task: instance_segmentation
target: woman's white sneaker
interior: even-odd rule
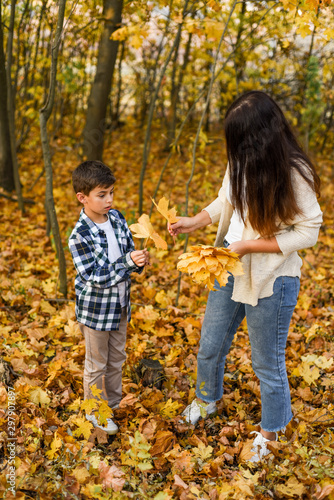
[[[256,431],[253,431],[249,434],[256,434],[251,451],[255,454],[248,460],[251,462],[255,463],[261,461],[263,457],[264,457],[270,453],[266,445],[270,440],[264,437],[261,433]],[[277,440],[277,432],[276,435],[276,439],[274,440]]]
[[[217,411],[216,402],[206,403],[202,403],[195,399],[194,399],[191,404],[187,406],[185,410],[183,411],[182,416],[184,417],[183,421],[185,421],[190,424],[196,425],[200,418],[207,418],[211,414]]]
[[[86,419],[90,421],[93,425],[95,427],[104,430],[107,434],[111,435],[116,434],[118,430],[118,426],[114,423],[112,419],[108,418],[107,421],[107,425],[105,426],[101,424],[99,424],[95,416],[86,414]]]

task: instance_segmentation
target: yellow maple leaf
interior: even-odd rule
[[[73,475],[80,484],[82,484],[90,477],[90,473],[88,471],[85,467],[80,466],[71,471],[71,475]]]
[[[285,484],[278,484],[275,489],[280,495],[281,496],[282,494],[284,498],[295,498],[296,496],[300,498],[305,492],[306,488],[303,483],[301,483],[295,476],[291,476]]]
[[[53,440],[51,444],[50,448],[51,449],[46,452],[46,456],[51,460],[55,458],[55,456],[58,456],[58,452],[60,449],[62,445],[62,441],[60,437],[58,437],[57,432],[56,432]]]
[[[97,400],[92,398],[91,399],[87,399],[82,402],[80,408],[88,414],[91,414],[92,410],[93,410],[96,408],[97,404]],[[72,404],[70,407],[71,408]]]
[[[102,399],[101,397],[102,391],[102,389],[98,389],[95,383],[94,385],[90,386],[90,390],[92,394],[95,398]]]
[[[177,212],[175,207],[168,209],[169,204],[169,200],[167,198],[163,197],[162,197],[157,204],[153,198],[152,200],[153,202],[159,212],[162,216],[166,218],[167,221],[171,224],[175,223],[179,220],[176,216],[176,212]]]
[[[186,272],[190,274],[195,282],[202,284],[207,286],[209,290],[215,290],[214,285],[216,279],[220,286],[225,286],[228,280],[229,273],[238,276],[243,274],[242,264],[239,259],[237,254],[225,248],[214,247],[205,245],[196,245],[189,248],[189,252],[183,254],[179,257],[179,261],[177,265],[177,269],[182,272]]]
[[[296,376],[301,376],[308,384],[312,384],[313,383],[320,377],[320,373],[319,369],[315,366],[311,366],[311,365],[305,362],[302,362],[298,367],[293,370],[292,374]]]
[[[73,431],[73,436],[77,436],[78,437],[82,435],[83,435],[86,440],[90,437],[91,431],[93,428],[93,424],[85,418],[83,417],[77,417],[72,420],[72,421],[78,428]]]
[[[160,414],[163,416],[167,418],[171,418],[177,415],[180,408],[184,407],[183,406],[182,404],[176,401],[172,401],[171,397],[168,400],[163,406],[160,410]]]
[[[140,238],[148,240],[150,237],[154,242],[156,247],[161,249],[167,250],[167,245],[166,241],[161,238],[157,232],[155,232],[153,227],[147,214],[143,214],[138,218],[138,223],[132,224],[129,226],[130,230],[134,233],[133,236],[137,238]]]
[[[199,447],[196,447],[192,449],[192,453],[193,453],[195,457],[203,462],[205,462],[212,456],[213,452],[213,448],[210,446],[205,447],[204,443],[199,443]]]
[[[81,403],[80,397],[76,399],[68,406],[68,409],[71,411],[78,411],[80,407]]]
[[[98,412],[98,419],[102,425],[106,425],[107,423],[107,419],[112,417],[113,413],[112,409],[110,407],[107,402],[104,399],[100,405]]]

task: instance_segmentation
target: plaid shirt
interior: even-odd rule
[[[141,268],[137,267],[130,257],[130,253],[134,250],[133,240],[125,219],[119,211],[113,209],[109,211],[108,216],[116,237],[122,255],[114,262],[110,262],[108,258],[108,247],[106,234],[88,217],[82,209],[79,219],[69,239],[69,247],[77,273],[75,280],[76,302],[76,313],[77,321],[95,330],[105,331],[118,330],[121,316],[121,306],[117,284],[121,281],[125,282],[125,296],[128,314],[128,322],[131,318],[130,293],[130,274],[134,271],[140,272]]]

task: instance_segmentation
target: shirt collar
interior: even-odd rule
[[[85,214],[84,208],[82,208],[79,219],[81,223],[82,223],[88,226],[93,235],[95,236],[100,232],[100,228]],[[112,210],[110,210],[107,215],[112,224],[112,225],[120,223],[119,219],[112,213]]]

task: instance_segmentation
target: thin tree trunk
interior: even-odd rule
[[[173,66],[171,80],[171,86],[170,99],[171,103],[170,108],[168,113],[167,130],[167,138],[166,143],[165,150],[169,150],[173,142],[175,135],[176,121],[177,107],[177,103],[179,98],[178,94],[180,89],[176,80],[177,64],[178,59],[181,36],[179,36],[175,49],[173,60]]]
[[[97,159],[102,160],[105,128],[105,120],[112,80],[117,54],[119,42],[111,39],[113,32],[117,30],[121,23],[121,19],[123,4],[123,0],[104,0],[104,13],[105,23],[99,44],[97,67],[96,73],[88,103],[86,118],[86,122],[83,133],[83,151],[87,159]]]
[[[183,22],[179,24],[177,33],[172,46],[168,54],[160,75],[160,77],[151,100],[145,137],[143,156],[142,166],[140,174],[139,183],[139,214],[141,215],[143,211],[143,187],[146,170],[150,148],[151,138],[151,131],[155,106],[160,88],[168,65],[170,61],[174,51],[176,49],[183,26]],[[186,15],[186,11],[189,1],[187,0],[183,9],[183,21]]]
[[[40,111],[40,127],[44,162],[45,166],[46,184],[46,197],[45,201],[47,216],[51,226],[52,232],[54,238],[59,266],[59,290],[66,298],[67,294],[66,263],[59,228],[54,202],[53,193],[53,177],[51,155],[50,147],[47,130],[47,123],[51,115],[55,98],[58,53],[60,44],[63,26],[66,0],[60,0],[59,5],[57,25],[54,41],[51,52],[51,69],[49,90],[45,106]]]
[[[10,141],[10,133],[8,112],[7,91],[7,81],[4,49],[2,24],[1,1],[0,3],[0,185],[9,192],[14,190],[15,186]]]
[[[118,66],[118,74],[117,91],[116,100],[115,111],[112,115],[112,122],[113,128],[117,128],[119,126],[120,120],[120,107],[122,92],[122,64],[124,59],[125,51],[125,43],[123,40]]]
[[[9,31],[7,45],[7,92],[8,116],[10,136],[10,144],[13,168],[14,179],[19,208],[24,214],[24,206],[19,173],[19,168],[17,156],[15,125],[15,110],[12,92],[11,70],[12,66],[12,58],[13,38],[15,15],[16,0],[11,0],[11,10]]]

